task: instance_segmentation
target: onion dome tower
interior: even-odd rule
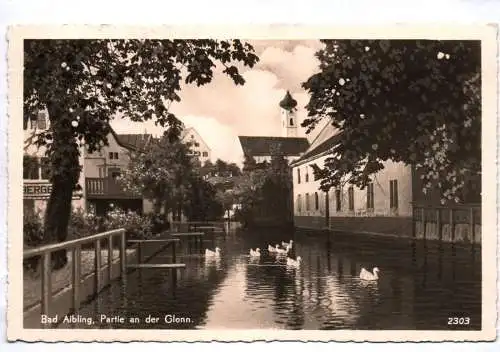
[[[296,110],[297,102],[291,95],[289,91],[287,91],[284,98],[280,102],[279,104],[281,112],[281,121],[282,137],[297,137],[298,133],[298,128],[296,114]]]

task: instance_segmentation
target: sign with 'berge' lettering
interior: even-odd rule
[[[45,199],[49,197],[52,189],[52,185],[47,182],[42,183],[25,183],[23,186],[23,199]],[[73,193],[73,199],[79,199],[83,196],[81,191],[77,191]]]

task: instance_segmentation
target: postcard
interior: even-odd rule
[[[493,25],[400,25],[386,26],[151,26],[29,25],[11,26],[8,37],[8,176],[8,339],[30,341],[469,341],[490,341],[496,339],[497,223],[496,175],[497,115],[497,27]]]

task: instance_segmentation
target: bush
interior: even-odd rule
[[[43,227],[43,223],[41,218],[39,214],[27,211],[24,211],[23,216],[23,232],[24,246],[29,247],[33,247],[38,246],[43,243],[44,239]]]
[[[114,209],[108,213],[104,220],[104,227],[106,231],[109,230],[121,228],[125,228],[128,239],[150,238],[153,233],[152,222],[150,218],[140,215],[132,211],[126,212],[120,209]]]
[[[44,241],[43,223],[39,213],[35,213],[25,210],[23,213],[23,247],[28,248],[36,247],[41,245]],[[23,267],[31,271],[35,271],[40,261],[40,256],[35,256],[30,258],[23,260]]]

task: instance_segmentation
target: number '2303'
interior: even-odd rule
[[[449,317],[448,320],[448,325],[469,325],[470,323],[470,318],[468,317]]]

